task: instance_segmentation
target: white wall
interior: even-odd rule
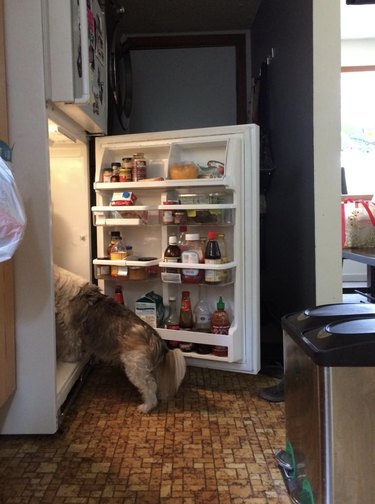
[[[341,237],[340,205],[341,183],[340,156],[341,146],[340,133],[341,129],[340,120],[340,75],[341,71],[340,42],[340,0],[313,0],[313,50],[314,140],[314,179],[315,213],[315,241],[316,253],[315,257],[316,273],[316,303],[321,304],[341,301],[342,281]]]
[[[341,66],[360,66],[375,65],[375,39],[350,39],[346,40],[341,40]]]

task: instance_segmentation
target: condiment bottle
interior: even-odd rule
[[[135,153],[133,156],[132,178],[132,181],[138,181],[142,180],[146,178],[146,169],[147,163],[143,153]]]
[[[177,244],[177,237],[173,235],[169,237],[168,246],[165,251],[164,254],[164,262],[172,263],[181,262],[181,252],[180,248]],[[179,270],[175,268],[174,269],[170,268],[165,268],[166,272],[174,273],[178,273]]]
[[[216,231],[208,231],[208,240],[206,245],[205,254],[205,258],[204,260],[205,264],[221,264],[221,254],[218,242],[217,240],[218,234]],[[205,272],[205,282],[212,284],[220,283],[222,280],[221,270],[210,270],[206,269]]]
[[[121,236],[119,231],[112,231],[111,234],[111,238],[110,242],[107,247],[107,257],[110,258],[112,248],[116,242],[120,237]]]
[[[121,166],[119,174],[119,181],[122,182],[128,182],[132,181],[132,177],[133,159],[132,157],[123,157],[122,160]]]
[[[194,324],[191,304],[190,295],[190,291],[183,291],[182,296],[180,310],[179,323],[180,329],[188,331],[192,330]],[[180,349],[185,352],[191,352],[194,348],[194,344],[189,342],[180,342],[179,345]]]
[[[122,291],[122,287],[119,285],[118,284],[115,288],[115,292],[114,297],[115,301],[119,302],[119,303],[124,305],[124,300]]]
[[[200,240],[200,234],[185,234],[185,243],[181,255],[181,263],[190,263],[192,266],[191,268],[183,268],[181,272],[181,278],[182,282],[189,283],[201,283],[204,278],[204,269],[194,269],[193,266],[195,264],[204,263],[204,249]]]
[[[111,182],[118,182],[119,180],[119,170],[120,172],[121,163],[117,162],[113,162],[111,165],[112,171]]]
[[[211,312],[208,304],[206,300],[201,297],[195,307],[193,312],[195,322],[194,327],[194,331],[198,332],[211,333]],[[201,343],[197,343],[197,353],[202,354],[207,354],[211,353],[212,349],[211,345]]]
[[[105,168],[103,172],[103,182],[108,183],[106,182],[111,182],[111,178],[113,173],[112,168]]]
[[[176,301],[176,297],[170,295],[169,300],[169,314],[165,322],[165,328],[171,330],[178,330],[180,329],[179,322],[179,316],[177,312]],[[168,340],[168,346],[171,348],[176,348],[179,346],[179,342],[174,340]]]
[[[120,235],[111,249],[110,256],[111,261],[115,261],[124,260],[126,257],[126,247],[122,243],[122,238]],[[114,264],[111,268],[111,276],[114,277],[127,274],[127,267],[118,266]]]
[[[229,316],[225,310],[225,305],[223,301],[221,295],[217,304],[217,310],[213,314],[211,320],[211,332],[214,334],[228,334],[230,326]],[[227,347],[223,346],[215,345],[212,350],[213,355],[222,357],[226,357],[228,355],[228,351]]]
[[[228,262],[227,248],[226,245],[225,237],[224,233],[219,233],[217,239],[219,246],[221,254],[221,263],[223,264]],[[221,270],[220,273],[221,277],[221,281],[224,283],[229,282],[231,279],[231,271],[229,270]]]

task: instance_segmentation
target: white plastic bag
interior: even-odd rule
[[[26,217],[22,201],[15,182],[12,172],[3,159],[0,156],[0,263],[10,259],[21,242],[23,238],[26,225]]]

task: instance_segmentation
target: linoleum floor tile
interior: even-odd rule
[[[270,403],[259,398],[257,393],[261,388],[277,383],[276,379],[260,375],[255,376],[190,367],[176,398],[168,403],[160,405],[148,415],[143,415],[136,410],[141,401],[137,390],[130,384],[119,368],[98,363],[94,367],[78,396],[64,416],[64,420],[57,434],[48,436],[0,436],[0,504],[182,504],[287,504],[289,499],[283,480],[274,460],[274,451],[285,446],[284,403]]]

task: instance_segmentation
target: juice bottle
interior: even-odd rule
[[[106,254],[108,258],[110,258],[111,250],[114,245],[116,242],[121,236],[119,231],[112,231],[111,234],[111,238],[110,242],[107,247]]]
[[[120,235],[116,240],[114,245],[112,246],[110,254],[110,258],[112,261],[123,260],[126,258],[126,247],[122,243],[122,238]],[[127,274],[127,267],[118,266],[114,264],[111,268],[111,277],[124,276]]]
[[[225,309],[225,305],[223,301],[221,295],[217,304],[217,310],[213,314],[211,320],[211,332],[214,334],[229,334],[230,323],[228,315]],[[213,355],[224,357],[228,356],[228,351],[227,347],[223,346],[215,345],[212,350]]]

